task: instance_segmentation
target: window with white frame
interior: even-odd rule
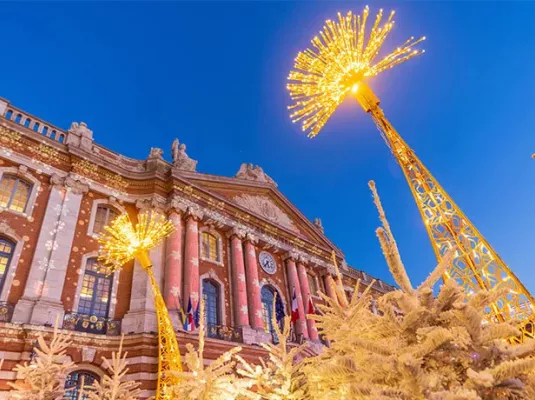
[[[112,275],[107,274],[108,271],[103,270],[96,258],[91,258],[87,260],[83,279],[79,302],[77,310],[79,314],[106,318],[108,317],[111,294],[112,282]]]
[[[23,213],[26,212],[27,207],[33,185],[25,180],[14,175],[4,174],[0,181],[0,206],[9,210]]]
[[[222,257],[221,253],[220,238],[216,235],[209,232],[202,232],[201,237],[201,257],[206,260],[208,260],[220,263]]]
[[[104,232],[104,227],[108,225],[116,218],[121,214],[114,208],[105,204],[101,204],[97,206],[96,212],[94,218],[94,222],[92,231],[94,234],[98,234]]]

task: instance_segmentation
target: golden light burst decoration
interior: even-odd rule
[[[148,251],[155,247],[164,239],[174,231],[174,225],[161,214],[154,211],[149,211],[138,214],[138,222],[134,225],[130,220],[127,214],[123,214],[116,218],[110,225],[105,227],[105,232],[97,239],[101,246],[99,252],[99,261],[104,265],[112,272],[124,265],[135,258],[144,258]],[[140,260],[144,265],[143,260]],[[143,265],[144,268],[148,266]]]
[[[379,11],[369,35],[365,34],[369,11],[367,5],[361,16],[349,12],[344,16],[338,12],[338,22],[327,20],[323,29],[311,42],[313,47],[299,53],[295,59],[294,69],[290,73],[288,78],[291,82],[287,86],[294,104],[288,107],[292,112],[290,116],[294,122],[302,121],[302,129],[309,132],[308,137],[316,136],[348,93],[358,91],[359,82],[374,76],[421,54],[425,51],[413,48],[426,37],[417,39],[411,37],[392,52],[376,61],[383,44],[394,26],[394,10],[382,25],[383,9]]]

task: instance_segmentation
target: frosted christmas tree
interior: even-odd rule
[[[423,399],[437,400],[535,399],[535,359],[526,357],[534,353],[535,343],[530,341],[522,345],[511,345],[507,340],[520,334],[518,329],[507,323],[487,324],[484,319],[485,309],[505,293],[482,291],[469,295],[451,278],[440,289],[438,295],[434,297],[433,288],[457,250],[454,247],[420,287],[413,287],[404,267],[395,241],[373,182],[369,182],[383,227],[376,231],[390,271],[401,289],[382,296],[378,302],[380,316],[371,312],[369,289],[361,291],[358,283],[351,301],[339,287],[336,288],[337,300],[323,295],[326,305],[318,305],[324,314],[312,316],[320,330],[329,338],[331,345],[323,354],[309,361],[304,369],[307,379],[307,392],[311,399]]]

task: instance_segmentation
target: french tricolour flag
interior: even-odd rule
[[[185,330],[190,332],[195,330],[195,321],[193,308],[191,300],[191,296],[188,302],[188,306],[184,327]]]
[[[292,302],[291,315],[291,319],[292,323],[294,323],[299,319],[298,310],[298,304],[297,300],[295,287],[294,286],[293,293]]]
[[[313,297],[309,296],[308,305],[308,310],[307,314],[315,314],[316,312],[315,307],[313,303],[312,298]]]

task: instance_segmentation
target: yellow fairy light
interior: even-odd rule
[[[385,40],[394,26],[394,11],[391,12],[385,23],[381,25],[383,10],[379,10],[368,36],[366,30],[369,10],[367,6],[361,15],[356,15],[349,11],[346,16],[338,13],[338,22],[328,20],[322,31],[311,42],[313,47],[299,53],[295,59],[294,70],[290,72],[288,79],[292,81],[287,86],[294,104],[289,107],[292,111],[291,116],[293,122],[302,121],[302,131],[309,131],[308,137],[316,136],[348,93],[356,93],[359,89],[359,83],[365,79],[376,75],[423,53],[423,50],[416,50],[412,47],[423,41],[425,37],[417,39],[411,37],[393,51],[377,61],[376,60]]]
[[[173,224],[162,215],[156,212],[143,212],[138,217],[138,223],[133,225],[126,213],[116,218],[110,225],[105,227],[105,233],[98,238],[98,242],[100,243],[99,260],[112,272],[136,258],[143,258],[139,261],[143,264],[145,254],[173,232],[174,228]]]
[[[179,378],[170,371],[182,371],[181,357],[174,328],[157,282],[152,271],[152,263],[147,253],[173,232],[174,228],[173,224],[162,215],[156,212],[149,211],[138,215],[138,221],[134,226],[126,213],[114,220],[110,225],[105,227],[105,232],[97,239],[101,246],[99,250],[99,261],[106,266],[110,273],[116,270],[134,259],[138,260],[143,268],[147,273],[151,286],[156,310],[158,325],[159,352],[158,363],[158,381],[156,395],[156,400],[171,400],[169,389],[179,383]]]

